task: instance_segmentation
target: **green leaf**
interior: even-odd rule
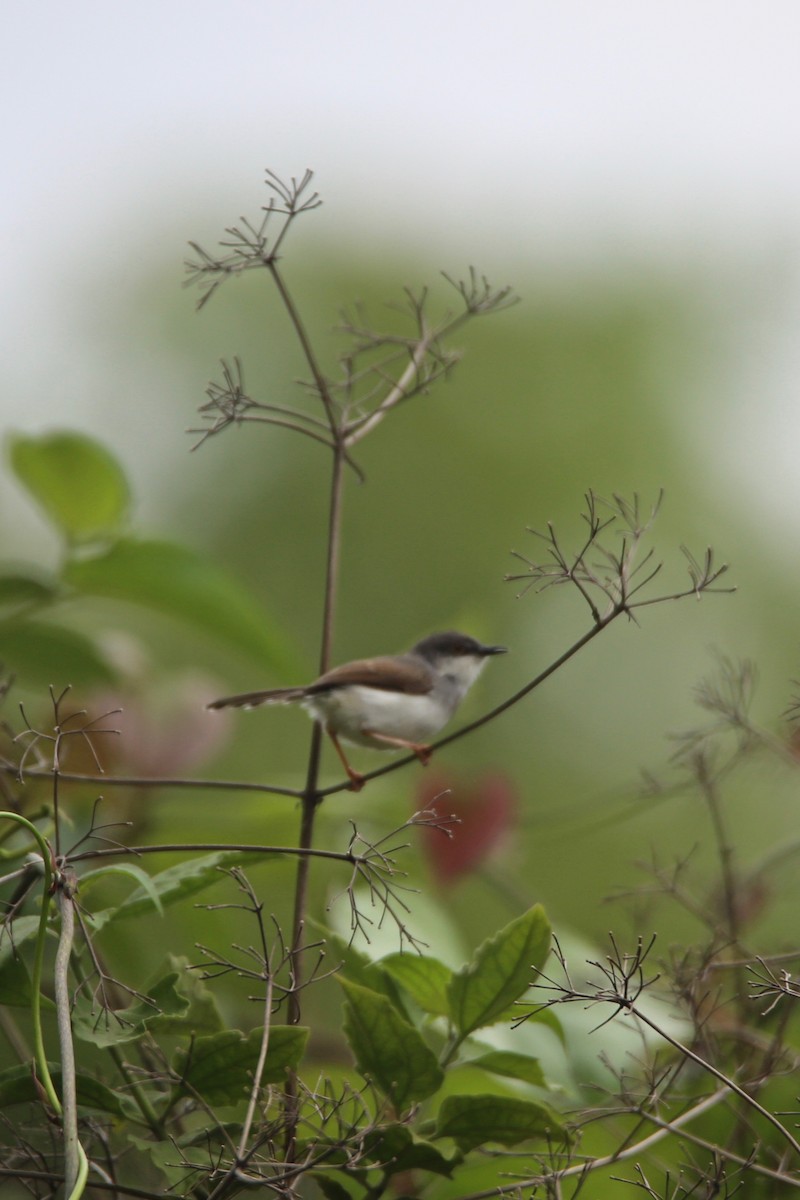
[[[30,1007],[32,996],[32,990],[30,976],[26,965],[22,959],[9,954],[0,961],[0,1005],[20,1007]]]
[[[374,1135],[368,1136],[364,1145],[365,1154],[389,1175],[417,1169],[449,1177],[462,1156],[449,1158],[429,1141],[415,1137],[406,1125],[393,1124],[376,1129]]]
[[[213,563],[189,548],[168,542],[121,539],[101,555],[71,560],[64,572],[65,581],[83,593],[135,603],[194,626],[217,641],[232,646],[245,655],[251,663],[285,678],[296,664],[286,650],[286,639],[272,622],[264,609],[238,581]]]
[[[80,1106],[96,1109],[118,1117],[132,1116],[132,1108],[130,1100],[109,1088],[91,1076],[78,1072],[76,1083],[77,1102]],[[17,1103],[41,1102],[41,1094],[34,1079],[31,1066],[22,1065],[0,1072],[0,1109]],[[57,1065],[50,1063],[49,1068],[57,1093],[61,1093],[61,1071]]]
[[[127,1140],[142,1157],[138,1160],[150,1164],[162,1173],[169,1189],[165,1194],[172,1195],[171,1189],[176,1188],[186,1179],[187,1170],[181,1150],[174,1140],[158,1141],[140,1136],[127,1129]],[[135,1163],[136,1159],[132,1154],[128,1161]]]
[[[144,915],[152,912],[154,905],[159,904],[160,909],[196,894],[220,880],[224,871],[230,867],[244,863],[262,862],[273,855],[266,853],[249,853],[245,851],[219,851],[175,865],[149,878],[148,888],[140,886],[118,906],[95,913],[90,920],[92,925],[97,931],[110,922]]]
[[[29,915],[15,918],[7,933],[0,941],[0,963],[4,963],[15,956],[16,948],[26,941],[36,936],[39,930],[40,920],[39,915]],[[13,930],[13,940],[10,935]]]
[[[538,1060],[529,1056],[509,1051],[493,1051],[485,1054],[476,1059],[467,1060],[463,1065],[468,1066],[476,1066],[497,1075],[517,1079],[539,1087],[546,1087],[547,1083]]]
[[[126,1008],[110,1012],[93,1008],[90,1001],[79,1001],[74,1010],[72,1023],[75,1035],[100,1047],[123,1044],[139,1038],[148,1030],[172,1029],[176,1018],[184,1015],[189,1007],[189,1000],[175,987],[180,977],[179,971],[172,971],[147,989],[146,998],[138,1000]]]
[[[180,978],[178,990],[189,1002],[188,1010],[172,1018],[165,1018],[159,1025],[159,1032],[164,1033],[178,1033],[184,1036],[188,1033],[199,1035],[215,1033],[226,1027],[218,1006],[216,998],[196,972],[190,969],[188,958],[168,954],[163,965],[163,971],[178,971]]]
[[[550,950],[551,928],[541,905],[536,905],[482,944],[471,961],[452,977],[448,992],[451,1015],[462,1039],[478,1028],[487,1026],[504,1017],[508,1007],[528,989],[533,972],[542,966]]]
[[[452,976],[450,969],[433,957],[402,953],[394,953],[379,960],[379,966],[403,987],[419,1007],[429,1014],[448,1016],[450,1012],[448,989]]]
[[[43,577],[19,571],[0,574],[0,606],[15,607],[46,603],[56,598],[59,592],[59,586],[55,580],[47,580]]]
[[[0,621],[0,661],[27,685],[55,685],[58,690],[66,684],[81,685],[95,683],[109,683],[114,679],[114,673],[93,642],[81,633],[50,623],[15,618]]]
[[[360,1071],[369,1078],[390,1098],[398,1111],[403,1111],[413,1102],[428,1097],[440,1087],[444,1077],[435,1056],[415,1028],[405,1020],[386,996],[339,977],[339,982],[346,994],[344,1030]]]
[[[261,1047],[262,1029],[255,1029],[246,1036],[238,1030],[227,1030],[194,1039],[189,1048],[181,1048],[175,1057],[174,1069],[181,1078],[179,1092],[197,1092],[212,1104],[237,1103],[249,1094]],[[303,1054],[309,1031],[305,1026],[275,1026],[270,1027],[269,1043],[262,1080],[262,1084],[283,1083],[289,1070],[296,1068]]]
[[[547,1106],[534,1101],[487,1094],[483,1095],[452,1095],[445,1098],[439,1111],[435,1137],[451,1137],[464,1153],[488,1143],[498,1143],[505,1146],[513,1146],[521,1141],[563,1133],[563,1125],[559,1116]]]
[[[326,1200],[352,1200],[352,1193],[345,1188],[341,1183],[327,1175],[325,1175],[314,1172],[311,1176],[315,1183]]]
[[[37,437],[17,435],[10,439],[10,456],[14,472],[49,518],[71,542],[86,542],[116,534],[120,531],[129,507],[130,495],[126,478],[117,461],[105,447],[85,435],[67,432],[54,432]]]
[[[398,989],[392,979],[382,970],[382,962],[376,963],[344,939],[313,918],[309,918],[307,923],[308,927],[318,932],[324,938],[327,958],[334,968],[338,966],[342,976],[371,990],[386,995],[399,1010],[403,1016],[407,1016]]]
[[[113,863],[98,868],[81,877],[80,883],[82,898],[84,898],[88,884],[90,888],[92,882],[110,875],[121,875],[134,879],[140,886],[140,890],[147,895],[159,914],[163,916],[163,908],[158,891],[151,878],[147,873],[135,864],[121,863]]]

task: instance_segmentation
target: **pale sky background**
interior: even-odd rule
[[[261,204],[264,167],[286,175],[314,167],[328,235],[360,236],[371,254],[413,238],[452,262],[477,262],[496,282],[517,281],[515,266],[577,276],[607,262],[675,264],[675,270],[725,262],[782,283],[766,297],[711,296],[723,317],[741,321],[741,335],[721,419],[728,451],[722,466],[736,476],[744,500],[794,525],[800,520],[800,474],[797,470],[800,289],[800,5],[794,0],[554,0],[542,2],[308,0],[142,0],[134,6],[109,0],[27,3],[4,3],[4,68],[0,85],[4,177],[0,197],[4,289],[0,309],[3,362],[2,425],[35,430],[56,422],[129,438],[141,450],[147,431],[124,427],[107,401],[112,379],[91,351],[91,315],[80,310],[87,279],[124,290],[131,262],[183,256],[173,240],[159,248],[155,216],[169,235],[211,237],[226,223]],[[160,367],[130,363],[128,389],[155,387]],[[159,471],[175,448],[152,446],[152,468]]]

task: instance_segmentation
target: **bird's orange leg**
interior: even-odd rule
[[[350,780],[350,790],[358,792],[363,788],[365,780],[364,776],[354,770],[350,765],[348,761],[337,737],[330,729],[326,731],[339,757]]]
[[[375,740],[400,749],[407,749],[414,753],[422,765],[427,766],[433,753],[431,747],[425,744],[416,743],[400,738],[384,734],[374,730],[365,729],[361,732]]]

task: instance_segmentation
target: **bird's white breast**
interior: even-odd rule
[[[367,736],[364,731],[371,730],[411,742],[423,742],[444,727],[451,714],[451,709],[438,698],[431,695],[411,695],[357,685],[349,685],[309,697],[304,702],[305,707],[333,733],[351,742],[376,748],[376,743]]]

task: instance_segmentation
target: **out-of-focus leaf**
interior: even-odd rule
[[[9,954],[0,961],[0,1005],[8,1006],[29,1007],[32,999],[32,992],[30,976],[26,965],[22,959]]]
[[[193,625],[214,638],[234,647],[254,663],[283,678],[296,665],[284,637],[277,629],[264,609],[238,581],[206,558],[186,547],[168,542],[122,539],[100,555],[72,560],[65,569],[65,581],[83,593],[136,603]]]
[[[331,968],[339,967],[341,974],[344,978],[387,996],[404,1015],[406,1014],[396,986],[393,981],[382,969],[382,962],[378,963],[373,961],[347,941],[310,917],[306,925],[319,933],[325,940],[326,957]]]
[[[189,1049],[181,1048],[175,1057],[174,1070],[181,1078],[180,1091],[197,1092],[212,1104],[237,1103],[249,1094],[261,1046],[263,1029],[254,1029],[246,1036],[237,1030],[227,1030],[194,1039]],[[304,1051],[309,1031],[305,1026],[275,1026],[270,1027],[269,1043],[262,1080],[263,1084],[285,1082],[287,1070],[296,1068]]]
[[[242,863],[261,862],[274,855],[264,853],[260,854],[243,851],[219,851],[175,865],[149,878],[148,888],[140,886],[119,905],[93,914],[91,924],[98,931],[111,921],[128,919],[152,912],[155,905],[160,902],[160,909],[199,892],[222,878],[224,870]]]
[[[339,982],[346,994],[344,1030],[360,1071],[390,1097],[397,1110],[401,1112],[412,1102],[427,1098],[440,1087],[444,1077],[434,1054],[414,1027],[405,1020],[386,996],[339,977]]]
[[[96,869],[81,877],[80,883],[82,898],[85,898],[86,889],[91,887],[92,882],[110,875],[119,875],[131,878],[140,885],[138,891],[142,891],[147,895],[159,914],[163,916],[163,908],[158,890],[151,878],[144,870],[135,864],[123,863],[112,863]]]
[[[159,1023],[160,1033],[173,1033],[203,1035],[219,1032],[225,1025],[216,998],[196,972],[189,969],[189,960],[185,957],[168,954],[162,968],[165,971],[178,971],[180,976],[178,991],[190,1002],[187,1010],[170,1019],[166,1018]]]
[[[449,1158],[430,1142],[415,1137],[407,1126],[398,1124],[380,1127],[364,1141],[364,1152],[385,1171],[392,1174],[418,1169],[449,1177],[460,1160],[460,1155]]]
[[[68,432],[54,432],[40,436],[16,435],[10,439],[10,458],[15,473],[50,519],[71,542],[88,542],[116,534],[120,531],[130,503],[130,493],[125,475],[113,455],[101,444],[85,435]]]
[[[132,1116],[131,1101],[92,1077],[79,1072],[76,1081],[77,1102],[81,1106],[96,1109],[118,1117]],[[21,1065],[0,1072],[0,1107],[29,1102],[40,1103],[41,1097],[29,1065]],[[57,1064],[50,1063],[49,1068],[57,1093],[61,1091],[61,1071]]]
[[[447,990],[452,977],[450,969],[433,957],[413,954],[395,953],[379,960],[379,966],[403,987],[419,1007],[433,1015],[449,1015],[450,1010]]]
[[[30,620],[12,619],[0,622],[0,661],[26,685],[48,685],[52,683],[58,689],[68,684],[112,683],[114,673],[93,642],[83,634],[53,624]]]
[[[329,1175],[325,1175],[315,1172],[310,1175],[326,1200],[351,1200],[354,1193],[350,1191],[342,1184]]]
[[[189,1007],[189,1001],[176,987],[180,972],[173,971],[147,988],[146,999],[139,999],[126,1008],[112,1012],[98,1010],[88,1001],[80,1000],[74,1009],[72,1022],[75,1035],[100,1047],[121,1044],[139,1038],[147,1030],[155,1030],[164,1027],[174,1028],[175,1018],[183,1016]]]
[[[563,1125],[559,1116],[546,1105],[530,1100],[488,1094],[484,1095],[452,1095],[445,1098],[439,1111],[435,1136],[453,1138],[464,1153],[491,1142],[511,1147],[525,1140],[563,1133]]]
[[[482,944],[469,963],[453,976],[448,991],[451,1015],[462,1038],[479,1028],[489,1025],[502,1018],[509,1006],[526,991],[536,970],[542,966],[550,949],[551,929],[542,905],[536,905]]]
[[[45,603],[55,598],[60,590],[56,580],[47,579],[43,576],[30,574],[23,571],[0,573],[0,607],[17,607]]]
[[[491,1073],[505,1077],[517,1079],[539,1087],[546,1087],[547,1083],[539,1063],[536,1058],[510,1051],[490,1051],[476,1059],[471,1059],[466,1065],[479,1067]]]

